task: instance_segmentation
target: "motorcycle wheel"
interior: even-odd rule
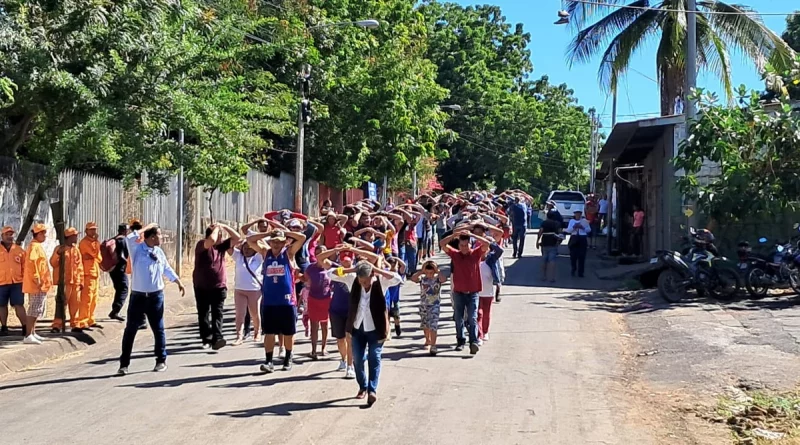
[[[680,274],[671,269],[666,269],[659,274],[657,282],[657,286],[660,294],[666,301],[674,303],[680,301],[687,292],[686,285],[681,283],[684,281]]]
[[[756,299],[764,298],[766,296],[769,289],[768,280],[766,277],[766,272],[761,267],[752,267],[745,275],[745,286],[750,296]]]
[[[713,273],[713,283],[708,289],[711,296],[716,299],[724,301],[729,301],[734,299],[740,288],[738,274],[732,270],[728,269],[715,269]]]
[[[792,268],[789,272],[789,280],[791,288],[793,289],[795,293],[800,294],[800,271]]]

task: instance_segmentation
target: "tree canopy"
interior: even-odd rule
[[[344,0],[272,1],[224,0],[122,0],[111,2],[88,0],[7,0],[0,14],[0,156],[23,158],[48,165],[50,181],[64,168],[95,170],[130,181],[146,179],[142,188],[163,191],[168,178],[183,166],[189,181],[210,191],[245,191],[247,169],[291,168],[294,158],[298,102],[298,74],[311,65],[310,87],[305,92],[313,107],[312,121],[306,127],[306,175],[338,187],[354,187],[386,175],[406,184],[413,171],[425,171],[427,182],[434,167],[447,189],[486,186],[549,187],[585,182],[590,129],[587,116],[566,85],[552,85],[546,77],[531,81],[530,36],[518,25],[509,25],[497,6],[464,7],[429,0],[418,5],[400,0],[351,2]],[[384,24],[376,30],[347,25],[362,19],[375,19]],[[461,112],[441,108],[449,104],[459,104]],[[183,129],[185,145],[178,142],[179,129]]]

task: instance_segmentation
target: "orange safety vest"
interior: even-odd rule
[[[23,270],[23,292],[28,294],[45,293],[49,291],[52,286],[51,272],[49,266],[45,250],[40,242],[33,240],[29,245],[26,252]],[[39,278],[40,284],[36,284],[35,278]]]
[[[81,252],[77,246],[65,246],[64,259],[65,267],[65,284],[74,285],[82,285],[84,272]],[[53,280],[54,284],[58,284],[60,275],[60,261],[58,250],[63,246],[59,246],[54,251],[50,259],[50,264],[53,268]]]
[[[4,285],[22,283],[23,279],[23,266],[25,258],[25,251],[18,244],[12,244],[8,250],[0,243],[0,285]]]
[[[99,266],[102,259],[100,252],[100,240],[93,240],[85,236],[79,243],[80,254],[81,253],[83,261],[83,272],[86,277],[93,278],[98,278],[101,270]]]

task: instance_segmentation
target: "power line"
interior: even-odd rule
[[[684,13],[694,12],[697,13],[715,15],[733,15],[756,16],[791,16],[800,14],[800,12],[797,11],[789,13],[761,13],[754,11],[720,11],[704,10],[690,11],[682,9],[672,9],[644,6],[623,5],[617,4],[605,3],[597,1],[585,0],[568,0],[569,2],[608,7],[620,9],[630,9],[648,11],[658,11]]]
[[[543,166],[546,166],[558,168],[562,168],[565,166],[570,166],[571,163],[559,159],[549,158],[544,158],[544,162],[540,160],[538,163]],[[476,146],[492,152],[499,155],[503,155],[498,150],[487,147],[465,137],[463,139],[467,142]],[[484,141],[483,142],[495,145],[501,148],[508,149],[512,149],[512,147],[504,146],[493,143],[489,141]],[[558,165],[557,163],[560,163],[564,165]]]

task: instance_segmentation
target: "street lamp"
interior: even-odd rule
[[[303,70],[299,76],[299,89],[301,100],[298,109],[298,132],[295,176],[295,184],[294,207],[296,212],[303,212],[303,180],[304,158],[304,125],[310,121],[310,101],[306,98],[306,93],[309,89],[309,84],[311,69],[311,65],[305,64]],[[330,27],[351,26],[355,26],[367,29],[374,29],[380,27],[380,21],[373,19],[366,19],[357,21],[345,22],[341,22],[319,25],[307,28],[311,30]]]

